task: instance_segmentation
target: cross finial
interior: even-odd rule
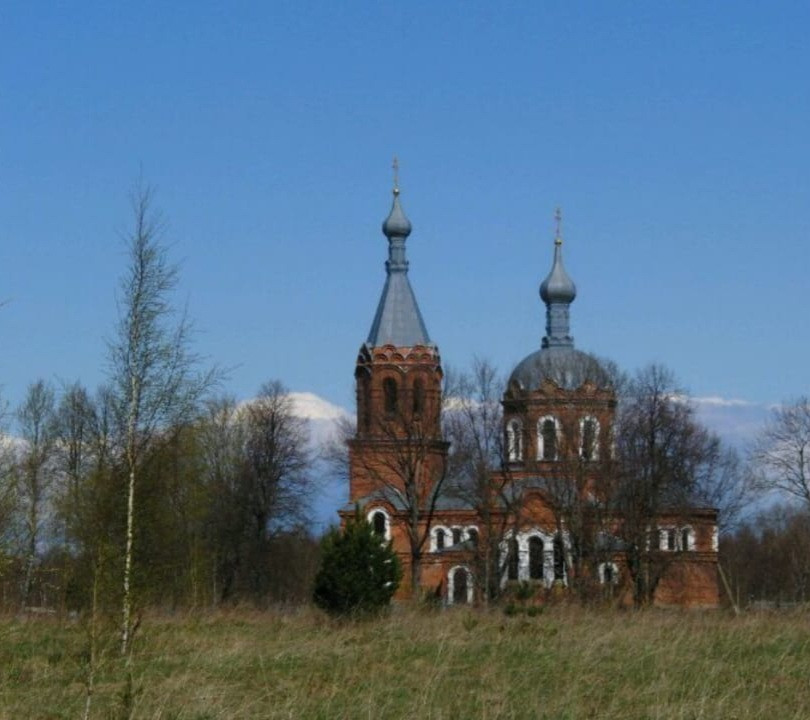
[[[562,215],[560,207],[556,207],[554,216],[556,228],[555,229],[555,245],[562,245],[561,232],[561,227]]]
[[[399,164],[397,156],[395,154],[392,165],[393,171],[394,186],[393,191],[395,195],[399,195]]]

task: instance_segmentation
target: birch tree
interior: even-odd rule
[[[136,494],[141,463],[151,442],[159,431],[179,422],[191,419],[205,390],[213,381],[212,373],[199,373],[199,359],[190,349],[192,326],[184,310],[178,310],[173,301],[178,279],[178,267],[169,261],[163,240],[164,228],[160,214],[154,210],[151,189],[138,188],[132,198],[133,226],[125,238],[128,256],[127,268],[120,282],[118,301],[119,316],[115,334],[109,345],[110,383],[115,401],[119,449],[126,473],[125,491],[126,523],[123,563],[121,646],[122,655],[129,651],[133,627],[133,600],[132,589]]]
[[[16,413],[23,445],[17,469],[18,480],[17,485],[22,507],[24,538],[25,567],[21,597],[23,608],[29,604],[32,586],[48,493],[54,477],[54,457],[55,443],[54,420],[55,399],[53,390],[45,381],[40,380],[29,386],[25,398]]]

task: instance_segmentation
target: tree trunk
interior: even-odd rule
[[[132,625],[131,618],[132,613],[131,590],[131,578],[134,532],[134,500],[136,475],[134,466],[131,462],[128,480],[126,540],[124,563],[123,596],[122,606],[123,610],[121,644],[121,652],[124,656],[129,650],[131,639],[131,629]]]

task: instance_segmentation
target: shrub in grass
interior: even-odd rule
[[[321,565],[315,579],[314,600],[318,606],[330,613],[338,615],[365,614],[372,613],[388,605],[399,584],[402,574],[400,563],[389,542],[385,544],[356,508],[354,517],[348,520],[343,531],[332,530],[323,538],[321,552]]]

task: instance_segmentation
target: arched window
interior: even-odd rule
[[[586,461],[590,461],[598,459],[598,444],[599,422],[594,418],[589,416],[581,419],[580,424],[580,457]]]
[[[468,604],[472,602],[473,596],[473,588],[471,575],[468,569],[462,566],[458,566],[450,570],[448,577],[448,599],[450,604]]]
[[[446,538],[446,534],[444,530],[440,528],[436,530],[435,537],[435,546],[437,550],[441,550],[445,548]]]
[[[451,533],[452,531],[452,539],[453,545],[458,545],[462,540],[462,532],[460,527],[453,527]]]
[[[412,409],[414,415],[421,415],[424,410],[425,393],[424,384],[421,379],[416,379],[413,384]]]
[[[693,532],[690,527],[685,527],[681,529],[680,536],[680,549],[683,551],[690,551],[694,549],[694,543]]]
[[[472,527],[466,529],[466,533],[468,541],[472,544],[473,548],[478,546],[479,536],[477,528]]]
[[[375,533],[381,537],[385,537],[386,533],[387,519],[384,513],[377,511],[372,516],[372,525]]]
[[[557,460],[558,456],[558,424],[555,418],[547,416],[539,420],[538,427],[538,460],[551,461]]]
[[[510,462],[517,462],[522,460],[523,448],[522,427],[520,421],[516,419],[511,419],[507,425],[507,457]]]
[[[368,511],[366,518],[371,525],[375,534],[379,536],[381,540],[387,541],[391,539],[389,515],[386,511],[380,508],[375,508]]]
[[[677,549],[677,545],[676,532],[674,528],[668,528],[663,531],[664,533],[664,549],[668,551],[674,551]]]
[[[535,580],[541,580],[544,576],[544,544],[542,538],[535,536],[531,536],[528,541],[529,557],[529,578]]]
[[[392,378],[385,378],[383,382],[384,408],[387,415],[395,415],[398,411],[398,391],[396,381]]]
[[[558,533],[554,538],[553,545],[554,580],[565,580],[566,573],[565,549],[563,540],[561,536]]]
[[[517,580],[519,575],[519,548],[517,539],[513,537],[508,540],[507,572],[507,578],[510,580]]]

